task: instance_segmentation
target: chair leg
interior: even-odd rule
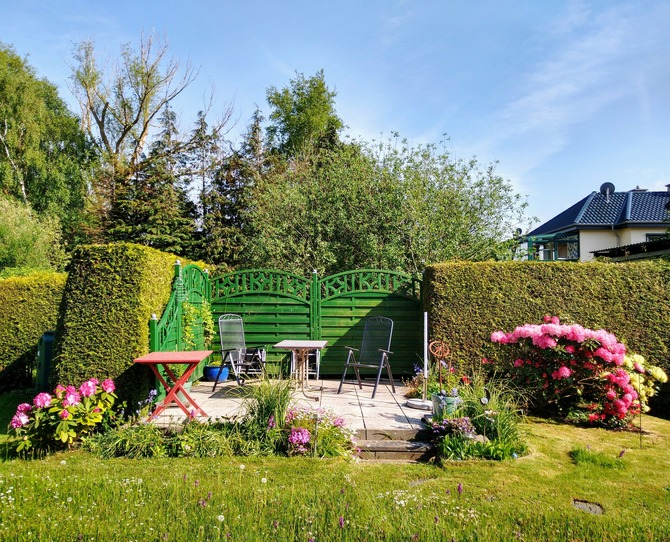
[[[345,364],[345,367],[343,375],[340,382],[339,388],[337,393],[340,394],[345,380],[348,369],[348,364]]]
[[[383,368],[383,361],[379,366],[376,378],[376,381],[374,386],[372,395],[372,399],[374,399],[376,394],[377,388],[379,384],[380,379]]]
[[[394,384],[394,382],[390,365],[388,358],[385,358],[385,363],[387,371],[391,384],[393,393],[395,393],[396,392]]]

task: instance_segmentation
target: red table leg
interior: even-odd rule
[[[196,403],[184,388],[184,386],[197,367],[198,363],[189,363],[183,374],[178,379],[167,363],[159,363],[163,367],[169,378],[172,382],[171,386],[160,373],[156,365],[149,365],[154,373],[166,390],[167,394],[162,403],[157,407],[151,417],[155,417],[162,413],[170,403],[176,403],[189,418],[193,418],[195,416],[194,412],[206,417],[207,415],[203,409]],[[180,391],[193,408],[189,411],[176,394]]]

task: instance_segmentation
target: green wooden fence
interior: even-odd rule
[[[423,334],[422,312],[419,279],[402,273],[384,270],[362,269],[320,278],[315,273],[309,278],[289,273],[270,270],[246,270],[228,273],[212,279],[211,294],[212,311],[216,320],[221,314],[234,313],[244,316],[247,344],[253,346],[264,346],[268,352],[268,361],[277,363],[286,362],[286,352],[272,349],[272,345],[284,339],[326,339],[329,345],[322,353],[321,371],[324,376],[341,374],[346,356],[345,345],[358,346],[362,337],[363,319],[372,316],[386,316],[394,320],[392,367],[397,375],[413,373],[414,364],[421,362]]]
[[[345,345],[357,347],[361,341],[364,319],[371,316],[386,316],[394,321],[391,362],[395,375],[411,374],[415,364],[420,363],[423,350],[423,329],[420,279],[398,272],[370,269],[354,270],[320,278],[314,273],[309,279],[295,274],[272,270],[244,270],[224,274],[212,279],[195,264],[183,267],[177,262],[172,294],[161,318],[153,318],[150,323],[150,351],[184,350],[182,318],[182,305],[184,301],[197,305],[209,300],[215,323],[221,314],[232,313],[243,315],[247,345],[265,347],[269,361],[279,371],[286,372],[287,353],[276,349],[271,346],[284,339],[326,339],[329,345],[322,353],[321,372],[324,376],[341,374],[346,356]],[[204,348],[201,332],[196,338],[196,349]],[[216,339],[211,347],[219,356],[220,346]],[[201,366],[193,378],[202,377]]]
[[[183,303],[188,302],[194,305],[201,305],[211,297],[211,288],[208,273],[196,265],[190,264],[182,267],[178,259],[175,265],[175,275],[171,295],[160,319],[154,314],[149,324],[149,346],[151,352],[194,350],[205,348],[202,331],[202,326],[196,326],[195,341],[193,346],[185,344],[183,334],[182,315]],[[204,362],[195,371],[191,380],[195,380],[202,377]]]

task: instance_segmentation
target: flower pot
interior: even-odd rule
[[[219,366],[205,366],[203,372],[203,376],[204,380],[210,382],[214,382],[216,378],[220,368]],[[222,382],[228,379],[229,373],[229,367],[223,367],[223,368],[217,382]]]
[[[447,396],[433,393],[431,397],[433,405],[433,417],[439,419],[452,415],[456,412],[458,405],[461,401],[460,397],[456,396]]]

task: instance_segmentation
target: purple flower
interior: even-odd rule
[[[462,483],[459,483],[457,487],[458,494],[461,495],[463,492],[463,487]]]
[[[271,429],[276,427],[276,424],[275,419],[273,414],[271,414],[268,420],[268,429]]]
[[[339,527],[342,528],[344,527],[344,520],[343,516],[340,516],[338,520]]]

